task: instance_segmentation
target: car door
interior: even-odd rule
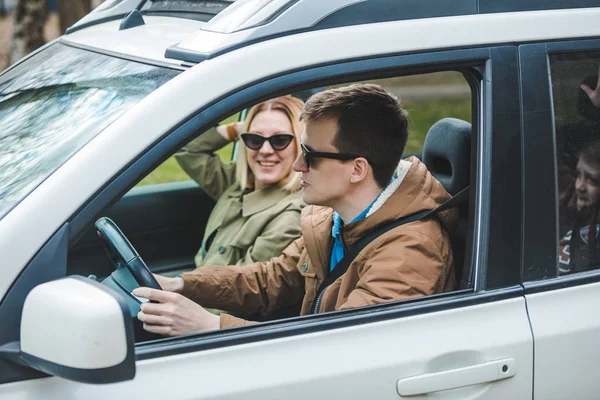
[[[600,161],[591,151],[600,133],[597,128],[597,110],[579,85],[586,84],[595,90],[600,62],[600,40],[581,40],[523,45],[519,48],[521,64],[524,122],[525,185],[531,188],[525,195],[525,258],[524,281],[527,305],[535,342],[534,393],[535,398],[562,398],[595,399],[600,391],[596,370],[597,361],[600,357],[600,316],[595,306],[600,302],[600,266],[593,257],[586,260],[580,256],[594,250],[591,240],[593,230],[585,214],[586,207],[580,208],[579,201],[597,202],[588,185],[595,186],[594,176],[588,170]]]
[[[429,394],[430,398],[465,399],[531,398],[533,378],[533,344],[520,279],[520,223],[521,191],[520,116],[518,99],[517,50],[512,46],[405,54],[401,44],[388,44],[383,56],[369,54],[370,46],[358,39],[381,34],[380,27],[363,26],[349,31],[336,32],[340,40],[332,40],[331,32],[296,35],[253,46],[252,52],[242,50],[197,66],[190,79],[216,80],[231,62],[243,62],[252,81],[242,90],[232,90],[224,100],[207,105],[196,115],[141,157],[137,163],[153,165],[200,129],[204,129],[227,112],[234,112],[250,102],[303,88],[400,75],[449,70],[463,71],[470,78],[473,100],[472,166],[465,285],[455,292],[361,309],[307,316],[218,332],[141,343],[136,346],[136,375],[133,380],[116,384],[95,386],[54,378],[18,381],[0,386],[0,395],[8,400],[24,395],[49,399],[75,396],[83,398],[210,398],[214,399],[319,398],[394,398]],[[108,185],[106,189],[71,219],[70,224],[80,230],[94,218],[96,210],[109,203],[139,176],[135,163]],[[322,54],[297,54],[278,61],[283,71],[273,76],[253,69],[262,64],[264,54],[287,54],[287,49],[316,48],[324,43],[334,43],[326,53],[335,61],[323,66]],[[384,29],[386,35],[402,37],[413,33],[414,25],[391,24]],[[177,84],[185,84],[183,74]]]

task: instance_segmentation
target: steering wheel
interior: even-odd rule
[[[162,289],[159,284],[137,252],[115,223],[110,219],[106,217],[102,217],[96,221],[95,225],[98,235],[101,239],[108,254],[115,266],[117,272],[127,270],[135,280],[139,286],[148,287],[161,290]]]
[[[141,305],[144,299],[138,298],[131,293],[135,288],[142,286],[160,290],[162,289],[146,265],[132,245],[114,222],[106,216],[97,220],[95,224],[96,229],[110,258],[115,266],[115,270],[101,283],[122,294],[129,309],[130,315],[133,320],[134,334],[137,343],[161,338],[161,335],[148,332],[143,329],[143,324],[136,317],[140,310]]]

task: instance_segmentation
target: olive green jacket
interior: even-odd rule
[[[213,152],[229,143],[215,129],[211,129],[191,142],[174,156],[187,174],[195,180],[210,197],[217,201],[207,223],[201,247],[195,258],[196,266],[211,265],[244,265],[260,261],[266,261],[279,254],[295,239],[301,235],[300,214],[303,204],[301,192],[290,193],[274,185],[258,190],[244,193],[235,176],[236,163],[225,163]]]

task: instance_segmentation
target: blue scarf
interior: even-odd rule
[[[345,252],[341,234],[343,227],[343,222],[340,215],[334,211],[333,216],[332,236],[334,240],[330,258],[330,270],[331,272],[344,256]],[[351,221],[352,224],[365,218],[374,204],[385,190],[385,188],[370,205]],[[388,185],[395,181],[398,177],[394,177]]]

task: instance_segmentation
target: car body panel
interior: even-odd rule
[[[144,17],[147,24],[121,31],[119,29],[120,21],[113,21],[83,29],[62,37],[62,42],[76,44],[90,48],[100,49],[129,57],[137,57],[146,59],[150,61],[170,64],[179,67],[181,62],[164,57],[165,49],[185,39],[198,30],[205,23],[191,20],[153,16]]]
[[[597,399],[598,381],[597,362],[600,358],[600,314],[596,308],[600,302],[600,282],[526,295],[527,307],[535,342],[534,397],[542,399],[558,399],[569,398],[585,400]]]
[[[137,372],[134,380],[116,384],[98,386],[75,383],[58,378],[43,379],[36,382],[21,382],[0,386],[0,396],[7,400],[17,399],[26,393],[33,398],[43,395],[45,399],[62,399],[70,393],[78,398],[95,399],[115,398],[124,393],[133,398],[208,399],[277,399],[334,398],[357,399],[373,398],[397,400],[396,384],[399,379],[426,373],[453,369],[495,360],[510,358],[515,360],[517,371],[514,377],[500,381],[430,394],[431,398],[456,399],[482,399],[531,398],[532,382],[533,344],[522,297],[502,301],[340,329],[192,353],[137,362]],[[178,377],[167,384],[166,370],[170,377]]]

